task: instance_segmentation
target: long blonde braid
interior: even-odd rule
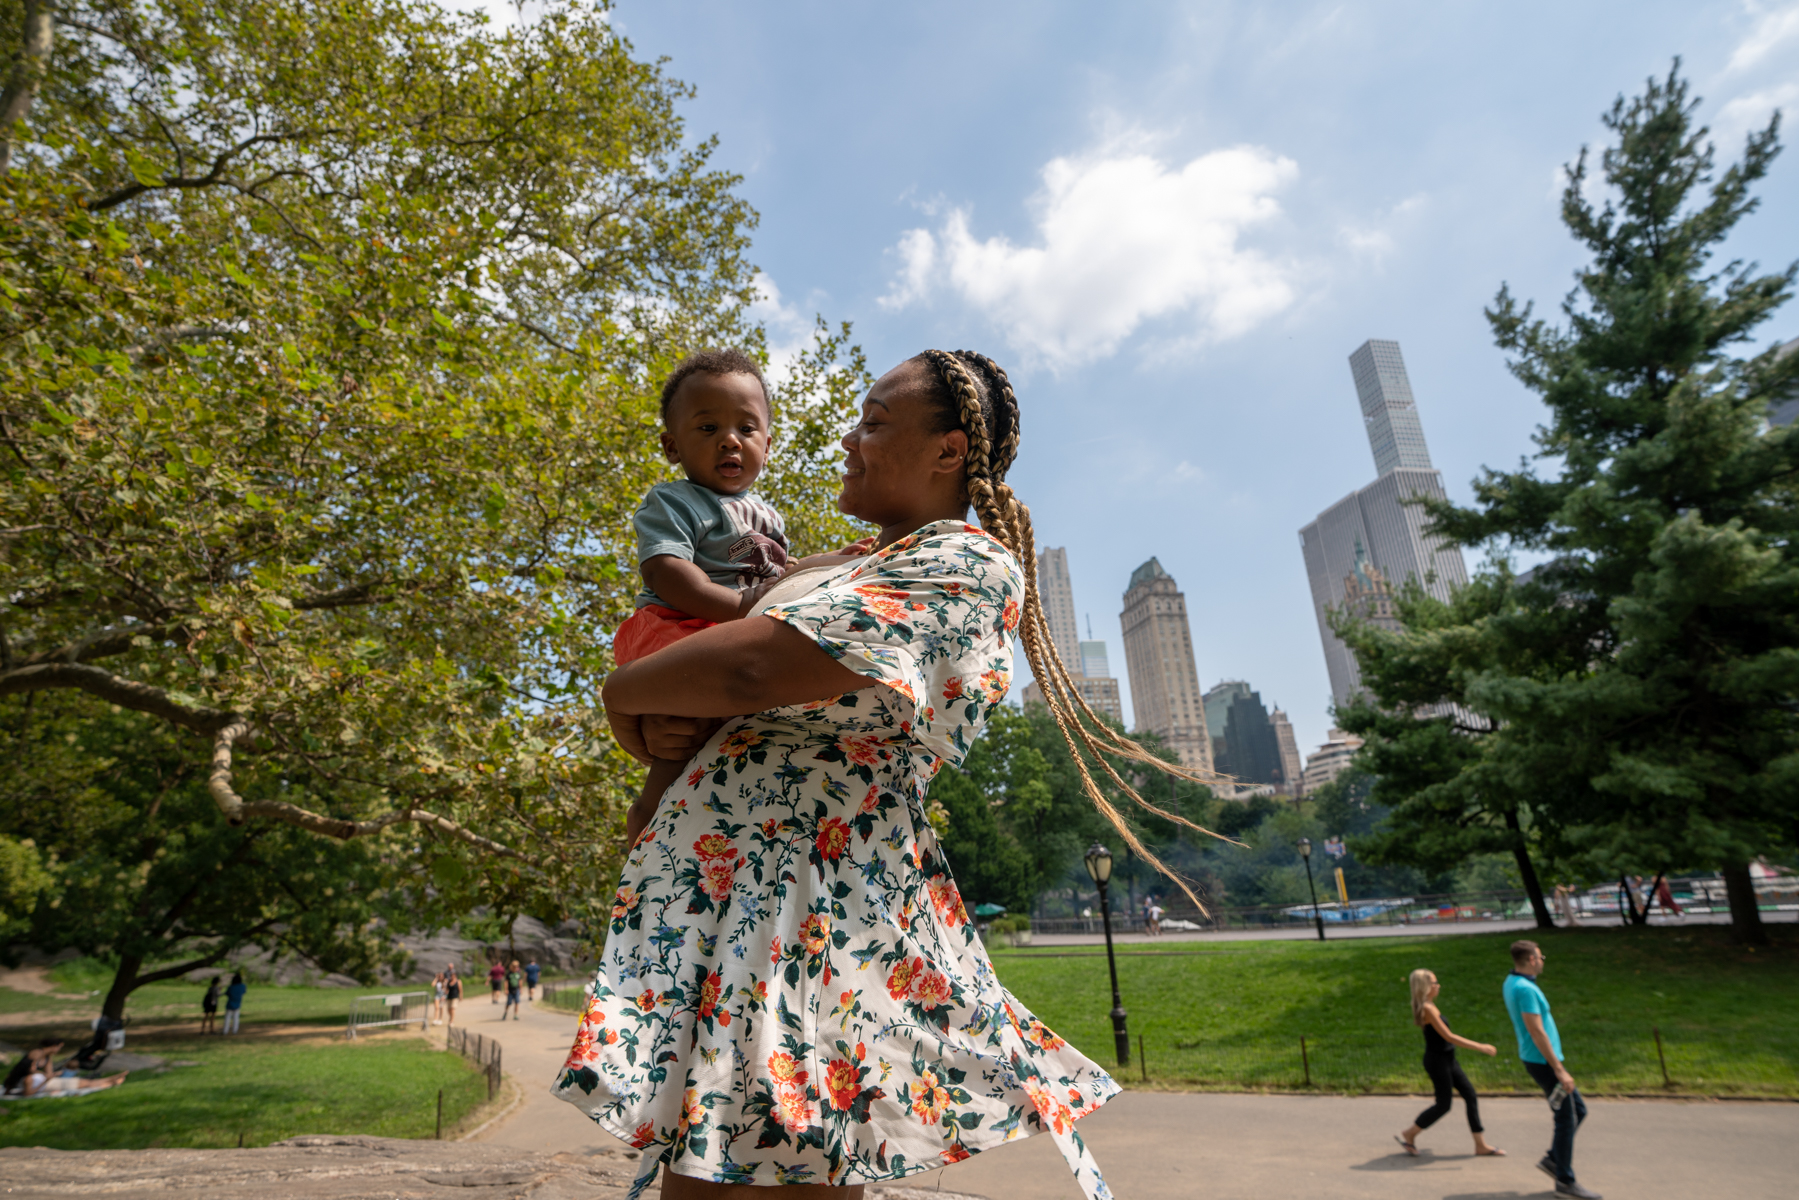
[[[1117,755],[1177,777],[1204,784],[1227,783],[1226,778],[1166,762],[1106,724],[1079,693],[1051,638],[1037,583],[1037,561],[1030,513],[1003,479],[1016,457],[1020,434],[1017,399],[1006,374],[993,360],[974,352],[929,350],[918,356],[932,367],[957,408],[957,424],[968,436],[966,489],[983,529],[1005,545],[1019,561],[1025,576],[1025,595],[1019,629],[1028,662],[1071,755],[1087,796],[1136,855],[1176,884],[1203,914],[1208,910],[1190,886],[1150,851],[1097,784],[1089,767],[1089,754],[1117,789],[1145,811],[1206,836],[1229,840],[1145,799],[1112,766],[1107,755]],[[1004,439],[995,447],[989,415],[972,367],[986,376],[991,407],[1003,406]]]

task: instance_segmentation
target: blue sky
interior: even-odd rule
[[[1067,546],[1077,602],[1124,675],[1117,617],[1128,572],[1155,554],[1185,590],[1202,682],[1241,677],[1290,713],[1304,753],[1324,739],[1330,692],[1296,534],[1303,523],[1374,475],[1346,357],[1369,336],[1400,341],[1435,464],[1458,500],[1482,466],[1509,467],[1527,454],[1544,410],[1507,372],[1481,313],[1501,283],[1553,310],[1582,257],[1558,222],[1559,171],[1584,145],[1604,145],[1599,113],[1680,56],[1727,162],[1776,107],[1799,111],[1799,2],[1231,3],[733,3],[722,0],[623,0],[613,21],[644,56],[660,56],[699,93],[684,109],[693,135],[719,135],[718,163],[744,175],[743,192],[762,214],[753,256],[771,285],[766,311],[776,341],[801,335],[813,312],[851,321],[878,371],[927,346],[981,348],[1012,370],[1024,410],[1024,446],[1011,479],[1033,511],[1039,544]],[[1775,270],[1799,254],[1799,156],[1787,151],[1729,251]],[[1798,304],[1767,326],[1763,343],[1799,336]]]

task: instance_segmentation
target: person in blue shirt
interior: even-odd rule
[[[1588,1112],[1573,1078],[1564,1063],[1562,1045],[1548,999],[1536,981],[1546,962],[1542,949],[1534,941],[1522,940],[1512,943],[1513,970],[1502,985],[1504,1003],[1515,1029],[1519,1055],[1525,1068],[1549,1099],[1554,1116],[1553,1146],[1537,1166],[1555,1180],[1555,1194],[1583,1200],[1601,1200],[1600,1195],[1577,1183],[1572,1165],[1575,1134]]]
[[[226,1006],[223,1033],[228,1035],[240,1032],[241,1012],[242,1005],[247,989],[241,973],[234,973],[231,983],[225,990]]]
[[[539,984],[541,968],[534,958],[524,966],[524,972],[527,989],[527,999],[535,1003],[537,989]]]

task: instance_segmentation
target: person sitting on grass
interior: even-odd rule
[[[1440,992],[1440,984],[1432,971],[1421,968],[1412,972],[1410,977],[1411,999],[1414,1024],[1422,1027],[1425,1044],[1423,1066],[1435,1089],[1435,1103],[1420,1114],[1413,1124],[1396,1137],[1409,1155],[1417,1157],[1416,1137],[1451,1110],[1453,1091],[1462,1095],[1476,1156],[1503,1156],[1505,1152],[1486,1142],[1479,1114],[1478,1096],[1471,1082],[1456,1058],[1455,1047],[1460,1046],[1490,1056],[1498,1054],[1495,1046],[1470,1040],[1451,1032],[1435,1002]]]
[[[83,1079],[72,1074],[58,1075],[52,1062],[64,1044],[61,1039],[51,1036],[42,1039],[37,1047],[27,1051],[9,1072],[4,1081],[4,1093],[9,1096],[33,1097],[79,1095],[108,1089],[124,1083],[128,1073],[124,1072],[102,1079]]]

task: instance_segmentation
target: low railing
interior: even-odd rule
[[[353,1000],[348,1019],[347,1037],[354,1040],[359,1032],[382,1027],[403,1027],[416,1021],[422,1030],[428,1025],[431,993],[423,991],[379,995],[361,996]]]
[[[498,1042],[481,1034],[451,1025],[447,1031],[447,1048],[477,1064],[485,1073],[487,1085],[487,1097],[491,1102],[501,1086],[502,1072],[502,1048]]]

